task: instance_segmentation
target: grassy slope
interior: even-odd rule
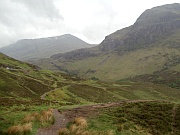
[[[62,53],[78,49],[82,48],[86,48],[94,46],[95,45],[91,45],[77,38],[72,35],[70,35],[66,34],[68,35],[64,35],[57,37],[44,38],[36,39],[26,39],[18,41],[16,43],[6,47],[0,49],[3,53],[7,54],[7,55],[20,60],[34,60],[42,58],[48,58],[53,55],[58,53]]]
[[[32,65],[15,60],[2,54],[0,54],[0,75],[1,73],[0,80],[0,126],[1,124],[0,130],[0,134],[4,134],[3,132],[10,126],[15,124],[16,125],[22,122],[22,118],[28,114],[31,113],[35,112],[39,112],[45,109],[47,109],[51,107],[55,108],[60,106],[64,103],[60,102],[57,102],[45,100],[41,100],[40,97],[44,93],[54,89],[57,87],[61,87],[65,85],[63,82],[66,80],[67,84],[68,83],[72,81],[76,78],[73,78],[65,74],[57,73],[51,72],[53,71],[42,70],[38,70]],[[40,125],[33,125],[33,130],[32,134],[34,134],[39,127]]]
[[[164,69],[174,70],[180,72],[180,66],[179,62],[180,56],[180,50],[179,46],[180,42],[180,30],[176,30],[167,37],[160,37],[156,43],[147,46],[137,50],[133,50],[121,53],[119,56],[117,51],[105,53],[102,52],[102,54],[94,57],[90,57],[80,60],[63,61],[54,59],[47,59],[43,60],[37,64],[42,67],[54,70],[59,70],[51,63],[54,63],[69,72],[78,74],[82,77],[86,77],[88,78],[95,77],[107,81],[112,81],[126,78],[144,74],[151,74],[156,71],[160,71]],[[112,34],[106,38],[112,39],[122,39],[126,33],[128,29],[124,29],[119,32],[120,33]],[[106,43],[106,40],[102,41]]]
[[[62,65],[67,69],[71,71],[76,71],[80,76],[87,77],[94,77],[98,78],[102,80],[111,81],[117,80],[133,76],[145,74],[150,74],[156,71],[158,71],[169,67],[173,70],[178,70],[178,66],[179,64],[175,66],[173,64],[174,59],[177,59],[180,55],[180,51],[178,48],[160,47],[154,47],[150,48],[140,49],[132,52],[128,52],[121,56],[115,53],[107,54],[102,55],[97,57],[92,57],[82,60],[75,61],[71,62],[68,62],[63,64],[58,61],[55,61],[56,64],[61,66]],[[172,65],[167,65],[167,63],[169,63],[172,62]]]
[[[92,103],[93,102],[97,103],[102,102],[115,102],[120,100],[131,99],[160,99],[179,102],[180,97],[180,93],[177,89],[162,85],[158,84],[146,83],[137,82],[139,83],[125,82],[118,82],[113,84],[109,83],[103,83],[99,81],[85,80],[75,77],[70,76],[62,73],[53,73],[52,71],[42,70],[37,70],[30,65],[10,59],[6,57],[0,56],[2,57],[1,61],[5,60],[1,64],[6,62],[3,69],[2,67],[0,70],[1,75],[0,80],[0,86],[1,90],[0,93],[1,97],[7,97],[5,98],[11,97],[19,99],[22,98],[22,99],[27,98],[31,99],[36,98],[34,99],[39,99],[42,94],[51,90],[57,89],[58,90],[48,93],[45,99],[56,100],[60,101],[61,103],[76,104]],[[5,68],[8,65],[15,68],[9,70]],[[20,69],[15,69],[18,65]],[[16,64],[13,63],[16,62]]]
[[[99,115],[94,118],[89,119],[89,126],[88,130],[100,130],[104,131],[113,130],[115,134],[116,135],[145,135],[150,134],[159,135],[163,134],[164,135],[175,135],[180,133],[179,120],[176,119],[178,119],[180,115],[178,114],[180,107],[180,106],[175,107],[176,105],[171,103],[155,102],[149,102],[145,103],[133,103],[123,104],[122,106],[104,109],[103,109]]]
[[[55,73],[51,71],[45,70],[38,70],[32,65],[14,60],[4,55],[0,54],[0,66],[1,64],[0,73],[1,73],[0,80],[0,121],[0,125],[2,125],[0,128],[0,133],[5,130],[11,125],[20,123],[23,117],[29,113],[36,112],[46,109],[50,107],[55,108],[59,108],[66,105],[75,105],[82,104],[116,102],[122,100],[147,99],[160,99],[169,101],[180,102],[180,90],[163,85],[148,83],[143,83],[139,82],[135,83],[131,82],[125,82],[107,83],[99,81],[87,80],[81,79],[77,77],[73,77],[66,74],[60,73]],[[49,93],[45,96],[45,100],[41,100],[40,97],[44,93],[54,89],[56,90]],[[38,126],[36,126],[32,133],[34,133]],[[11,69],[7,69],[8,66]]]
[[[129,80],[137,82],[152,82],[158,84],[163,84],[168,86],[174,88],[180,89],[180,72],[169,70],[166,70],[162,71],[156,72],[152,74],[148,74],[137,76],[133,78],[130,78]]]

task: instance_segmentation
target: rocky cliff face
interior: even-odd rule
[[[91,49],[80,49],[78,50],[77,50],[65,53],[66,54],[63,54],[59,53],[61,54],[56,54],[51,56],[52,59],[59,59],[64,61],[65,59],[65,61],[72,60],[79,60],[84,59],[90,57],[94,57],[98,55],[99,53],[98,54],[97,50],[92,51]]]
[[[107,36],[106,37],[99,46],[92,48],[86,49],[82,49],[70,52],[63,54],[59,54],[52,56],[50,60],[44,60],[38,64],[39,66],[46,67],[53,70],[59,70],[68,71],[68,73],[74,73],[80,76],[89,78],[93,77],[98,78],[102,80],[109,81],[122,79],[139,75],[148,74],[152,74],[157,71],[168,70],[172,70],[179,71],[180,63],[180,4],[172,4],[170,5],[166,5],[149,9],[142,13],[135,23],[131,26],[117,31]]]
[[[152,45],[157,42],[161,40],[163,40],[170,35],[180,28],[180,4],[169,4],[171,5],[166,5],[149,9],[142,13],[135,23],[133,25],[123,29],[117,31],[105,37],[105,38],[99,46],[94,49],[82,49],[70,52],[63,54],[58,54],[51,57],[51,58],[60,59],[67,59],[65,60],[72,59],[76,60],[79,59],[84,59],[89,57],[93,57],[103,53],[110,53],[114,51],[117,52],[122,55],[124,52],[136,50],[142,48],[150,47]]]
[[[104,41],[100,44],[100,50],[105,51],[115,50],[118,49],[119,51],[126,50],[126,51],[131,50],[142,48],[149,46],[154,43],[165,38],[171,34],[175,31],[180,28],[180,4],[173,4],[169,5],[166,5],[159,7],[152,8],[147,10],[143,13],[140,16],[137,20],[133,25],[129,27],[116,32],[106,37]]]

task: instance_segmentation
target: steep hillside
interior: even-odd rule
[[[155,84],[148,82],[142,82],[120,81],[112,83],[107,83],[99,81],[95,78],[88,80],[83,79],[73,76],[58,72],[54,72],[47,70],[41,70],[37,67],[33,65],[18,61],[14,59],[0,53],[0,117],[0,134],[5,135],[8,128],[13,125],[23,125],[25,120],[33,123],[32,127],[33,126],[31,134],[35,134],[37,129],[43,126],[47,126],[47,123],[42,122],[41,117],[37,117],[35,121],[35,115],[39,114],[43,114],[45,109],[52,108],[56,109],[71,108],[75,105],[77,106],[87,104],[85,105],[91,104],[104,103],[117,102],[127,100],[134,100],[138,102],[142,100],[157,101],[166,101],[176,103],[180,103],[180,91],[177,87],[171,88],[168,86],[161,84]],[[100,119],[97,119],[96,123],[100,123],[104,124]],[[107,119],[112,120],[109,116]],[[168,113],[168,117],[172,117]],[[104,125],[110,124],[109,122]],[[130,121],[134,121],[131,118]],[[38,119],[40,122],[39,124]]]
[[[180,72],[169,70],[164,70],[162,71],[158,71],[152,74],[146,74],[134,77],[135,78],[129,78],[127,79],[133,81],[138,82],[136,81],[141,82],[152,82],[158,84],[164,84],[170,87],[180,89]]]
[[[62,53],[78,49],[91,47],[94,45],[91,45],[72,35],[68,34],[60,36],[47,38],[33,39],[26,39],[20,40],[15,43],[8,46],[0,49],[0,53],[1,52],[11,57],[21,60],[30,60],[42,58],[47,58],[57,53]]]
[[[123,51],[121,50],[129,51],[137,49],[142,48],[148,47],[154,45],[156,42],[161,41],[165,39],[172,34],[178,29],[180,28],[180,4],[169,4],[171,5],[166,5],[157,7],[150,9],[149,9],[142,13],[135,23],[131,26],[118,31],[106,37],[105,40],[101,43],[100,48],[102,50],[106,50],[104,51],[110,50],[114,50]]]
[[[169,4],[171,5],[166,5],[149,9],[142,13],[135,23],[131,26],[117,31],[106,37],[100,45],[96,47],[87,49],[79,50],[74,51],[63,54],[58,54],[54,55],[49,59],[43,59],[34,63],[38,65],[43,68],[47,68],[53,70],[62,70],[66,72],[89,78],[93,77],[97,78],[101,80],[110,81],[118,80],[139,75],[147,74],[151,74],[157,71],[160,71],[165,69],[170,70],[180,71],[180,8],[180,4]]]
[[[180,60],[180,28],[179,24],[180,4],[171,4],[150,9],[146,11],[138,18],[136,24],[118,31],[106,37],[104,41],[99,46],[91,48],[77,50],[63,54],[56,54],[47,59],[39,60],[35,62],[43,68],[49,69],[62,72],[54,72],[49,70],[45,70],[33,65],[13,59],[1,53],[0,54],[0,135],[6,135],[10,126],[19,127],[24,130],[25,124],[32,124],[27,134],[26,130],[19,133],[32,135],[36,134],[38,128],[54,123],[68,128],[64,130],[69,134],[78,132],[78,133],[117,134],[159,134],[180,134],[180,124],[179,120],[180,116],[180,92],[179,88]],[[82,117],[87,117],[88,123],[85,120],[85,128],[77,129],[77,125],[73,126],[75,121],[68,124],[63,124],[77,116]],[[47,112],[48,107],[55,110],[49,109],[48,113],[51,112],[51,123],[45,123],[43,117]],[[69,75],[64,72],[81,76],[82,78]],[[52,132],[56,133],[52,127],[47,127],[45,131],[51,128]],[[115,82],[103,82],[98,79],[109,81]],[[86,77],[91,79],[85,79]]]
[[[58,101],[62,104],[79,104],[90,103],[115,102],[121,100],[127,100],[132,99],[130,100],[141,99],[156,99],[171,100],[179,102],[180,97],[180,93],[176,88],[171,88],[167,86],[163,85],[158,85],[147,82],[142,82],[144,83],[139,82],[135,83],[127,81],[128,82],[123,82],[119,81],[114,83],[107,83],[99,81],[95,78],[90,79],[92,80],[87,80],[65,74],[64,73],[56,72],[57,73],[47,70],[40,70],[33,65],[18,61],[14,59],[0,53],[0,74],[1,72],[0,81],[0,99],[7,98],[12,98],[20,100],[23,100],[27,98],[31,100],[39,99],[41,98],[54,101]],[[137,79],[133,81],[139,81]],[[174,92],[170,92],[169,94],[169,90]],[[156,93],[162,93],[157,95]],[[0,103],[3,104],[3,102]]]

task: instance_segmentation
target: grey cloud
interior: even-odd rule
[[[103,8],[102,13],[107,15],[110,19],[114,18],[117,14],[113,9],[112,4],[111,6],[111,1],[107,0],[102,0],[104,1],[98,1],[99,4],[103,6]]]
[[[96,25],[92,25],[87,27],[82,31],[84,32],[82,32],[85,37],[87,37],[87,39],[98,42],[99,42],[103,41],[98,39],[102,39],[106,36],[105,33],[109,33],[108,29],[106,28],[109,26]]]
[[[52,32],[63,27],[64,23],[63,19],[58,10],[55,6],[51,0],[0,0],[0,47],[10,44],[20,39],[27,38],[34,38],[38,36],[46,36],[45,33],[48,36],[51,36]]]
[[[60,15],[59,11],[55,6],[52,0],[10,0],[13,2],[17,2],[21,4],[24,4],[28,9],[31,13],[33,13],[38,16],[43,17],[47,17],[51,19],[51,20],[54,19],[62,19],[63,21],[63,17],[64,16]]]

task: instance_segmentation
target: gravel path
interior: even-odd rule
[[[53,115],[55,119],[55,123],[51,126],[44,128],[42,128],[38,129],[37,134],[35,135],[58,135],[58,130],[61,128],[67,127],[66,126],[69,121],[65,116],[64,114],[60,114],[57,109],[54,109],[53,111]]]

